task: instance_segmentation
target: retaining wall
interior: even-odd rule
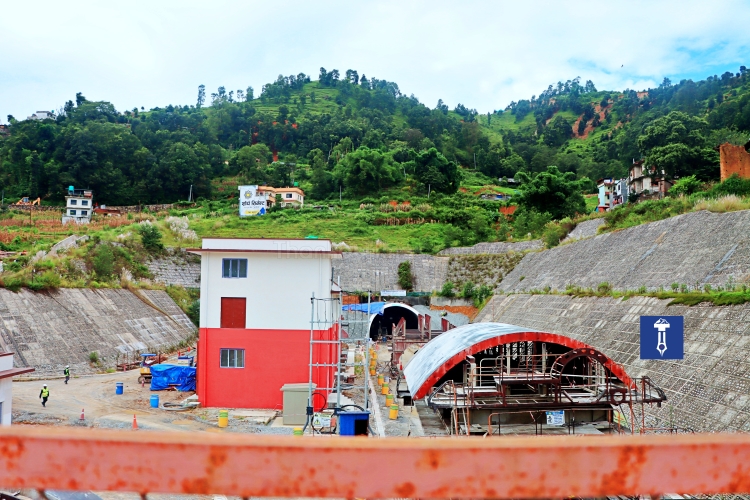
[[[493,297],[474,322],[496,321],[569,336],[597,348],[623,366],[631,377],[648,376],[667,393],[668,400],[661,408],[647,407],[647,426],[666,426],[672,416],[674,425],[701,431],[750,431],[750,304],[734,306],[668,306],[669,301],[645,297],[635,297],[628,300],[605,298],[577,298],[561,295],[537,295],[516,294]],[[640,315],[683,315],[685,330],[685,360],[639,360],[639,319]]]
[[[601,282],[608,282],[614,289],[637,289],[642,286],[654,291],[660,287],[669,289],[672,283],[685,284],[691,287],[715,286],[745,282],[750,279],[750,210],[719,214],[706,211],[694,212],[562,245],[546,251],[528,253],[522,260],[503,280],[499,287],[503,291],[519,292],[549,287],[554,290],[564,290],[567,285],[596,288]]]
[[[399,289],[397,269],[400,262],[411,261],[412,273],[415,277],[414,284],[414,289],[418,291],[430,291],[439,290],[446,280],[449,258],[418,254],[389,254],[344,252],[341,259],[333,259],[333,274],[335,279],[341,278],[342,288],[347,291],[377,291],[387,289]]]
[[[447,248],[439,252],[439,255],[485,254],[504,254],[512,251],[519,252],[542,249],[544,245],[541,240],[529,240],[531,241],[507,242],[482,242],[469,247],[457,247]]]
[[[182,251],[175,251],[165,256],[149,261],[147,264],[148,269],[154,276],[154,281],[168,285],[178,285],[187,288],[200,288],[200,283],[201,271],[200,256],[192,255]]]
[[[13,351],[15,366],[36,368],[35,375],[60,374],[67,363],[76,374],[92,372],[89,360],[90,352],[96,352],[104,366],[114,367],[117,355],[161,349],[177,344],[194,334],[196,329],[184,313],[164,291],[140,290],[143,301],[131,291],[120,289],[61,289],[50,292],[33,292],[23,289],[16,293],[0,287],[0,351]],[[156,306],[168,315],[161,312],[152,306]]]

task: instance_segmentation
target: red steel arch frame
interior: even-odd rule
[[[566,336],[551,333],[534,331],[528,331],[501,335],[481,341],[455,354],[430,375],[417,391],[414,398],[419,399],[427,395],[428,393],[448,371],[468,357],[486,349],[510,343],[528,341],[537,341],[562,345],[572,349],[585,348],[599,351],[594,347]],[[622,367],[605,354],[605,359],[602,365],[606,368],[625,385],[632,389],[637,389],[636,384]]]

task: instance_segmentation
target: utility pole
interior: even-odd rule
[[[428,184],[428,199],[430,198],[431,188],[431,184]]]
[[[342,203],[342,188],[340,184],[340,206]]]
[[[193,187],[191,183],[190,188],[190,190],[188,202],[191,202],[192,200],[192,187]]]
[[[474,151],[473,155],[474,159],[474,168],[475,172],[477,170],[476,161],[476,154]]]

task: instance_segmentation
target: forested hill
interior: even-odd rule
[[[348,70],[344,75],[321,68],[317,81],[304,74],[280,78],[264,86],[257,97],[253,89],[229,90],[222,87],[207,97],[204,86],[199,86],[196,104],[121,112],[108,102],[91,102],[80,93],[57,112],[54,120],[18,120],[9,116],[9,134],[0,135],[0,183],[6,197],[40,196],[47,202],[60,201],[68,185],[94,189],[98,202],[112,204],[156,203],[186,199],[191,185],[196,196],[212,197],[212,179],[237,175],[242,182],[287,185],[297,181],[314,200],[338,195],[340,186],[347,197],[374,196],[384,189],[393,188],[420,195],[429,190],[453,194],[459,186],[462,170],[456,167],[475,168],[492,177],[514,176],[523,170],[532,176],[552,164],[583,179],[624,175],[632,159],[642,157],[675,176],[694,174],[703,181],[718,178],[718,155],[713,147],[722,142],[744,143],[750,131],[750,80],[743,65],[739,72],[672,84],[666,79],[658,88],[641,91],[598,91],[591,81],[581,85],[578,79],[552,85],[538,96],[512,103],[505,109],[481,114],[459,103],[452,110],[440,100],[433,109],[421,103],[415,96],[402,93],[397,84]]]

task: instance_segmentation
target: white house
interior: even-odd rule
[[[0,425],[11,425],[12,405],[12,377],[26,373],[33,372],[35,368],[13,368],[13,352],[0,352]]]
[[[93,198],[91,190],[76,189],[72,186],[69,186],[66,198],[66,207],[62,217],[62,223],[65,224],[69,222],[73,222],[79,224],[85,224],[89,223],[93,214]]]
[[[54,115],[53,112],[49,111],[35,111],[37,112],[27,117],[28,120],[35,120],[54,119]]]
[[[198,355],[197,391],[201,404],[206,407],[274,408],[281,404],[281,385],[308,382],[311,324],[311,297],[331,299],[332,258],[340,257],[340,252],[333,251],[329,240],[305,239],[239,239],[203,238],[201,249],[190,249],[190,253],[201,254],[201,288]],[[331,351],[325,350],[314,356],[322,362],[334,357]],[[320,331],[315,336],[330,337],[334,332]]]

